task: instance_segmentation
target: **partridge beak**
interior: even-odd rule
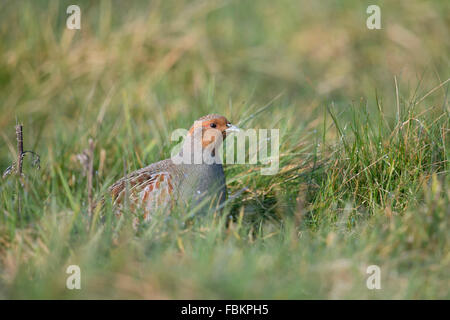
[[[241,129],[236,126],[229,124],[227,124],[227,129],[225,131],[226,133],[239,132],[240,130]]]

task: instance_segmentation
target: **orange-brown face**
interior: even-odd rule
[[[189,129],[189,134],[193,134],[195,129],[202,129],[202,146],[205,147],[214,141],[217,134],[221,133],[222,137],[222,141],[226,138],[227,134],[233,131],[238,131],[238,128],[232,125],[224,116],[216,115],[209,115],[203,117],[196,121],[190,130]]]

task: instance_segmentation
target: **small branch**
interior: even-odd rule
[[[18,185],[20,182],[20,178],[22,177],[22,171],[23,149],[23,125],[21,124],[17,124],[15,128],[16,128],[17,146],[17,157],[16,173],[19,179],[16,183],[17,189],[17,213],[19,221],[21,220],[21,212],[22,206],[21,193],[19,190],[20,187]]]
[[[19,177],[22,176],[22,172],[23,148],[23,126],[22,124],[18,124],[16,127],[17,147],[17,153],[18,151],[17,158],[18,156],[17,163],[16,172]]]
[[[23,171],[23,160],[26,154],[28,153],[32,154],[33,158],[32,166],[40,168],[40,158],[38,154],[32,151],[24,151],[23,148],[24,143],[23,138],[23,125],[18,123],[17,123],[16,127],[17,151],[17,160],[10,165],[4,172],[2,175],[3,180],[15,171],[17,179],[16,181],[17,203],[17,215],[19,220],[21,220],[22,204],[22,198],[21,193],[23,189],[27,187],[26,182],[24,178]]]
[[[21,159],[22,159],[22,164],[26,154],[30,153],[33,157],[32,166],[38,169],[39,171],[40,167],[40,156],[36,153],[32,151],[23,151]],[[11,174],[16,171],[16,168],[17,162],[13,162],[11,165],[6,168],[2,175],[3,180],[4,179],[8,177]]]

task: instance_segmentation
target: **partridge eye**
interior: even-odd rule
[[[212,128],[216,128],[216,124],[215,123],[211,123],[210,125]]]

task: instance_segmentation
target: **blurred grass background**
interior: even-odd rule
[[[366,25],[368,1],[152,1],[148,2],[76,1],[81,9],[81,30],[66,29],[66,9],[71,1],[3,1],[0,5],[0,170],[6,169],[16,157],[14,127],[17,120],[24,124],[25,149],[40,153],[42,170],[34,170],[26,159],[24,191],[13,176],[1,181],[0,248],[0,298],[450,298],[448,270],[450,266],[448,166],[449,107],[448,102],[450,5],[448,1],[376,1],[381,8],[382,30],[367,30]],[[169,135],[175,128],[188,128],[198,117],[215,111],[246,128],[281,128],[280,173],[274,176],[259,176],[259,166],[239,165],[226,167],[228,187],[232,193],[246,186],[249,190],[230,203],[223,214],[187,220],[181,211],[170,220],[158,219],[134,232],[129,218],[115,219],[106,208],[107,223],[88,223],[86,177],[77,156],[87,148],[89,137],[96,142],[94,192],[97,199],[113,180],[123,175],[125,162],[129,171],[168,157],[174,144]],[[71,264],[81,265],[83,290],[75,291],[65,289],[66,267]],[[380,265],[382,272],[382,290],[367,290],[365,268],[372,263]],[[21,215],[17,215],[18,195],[21,194]]]

